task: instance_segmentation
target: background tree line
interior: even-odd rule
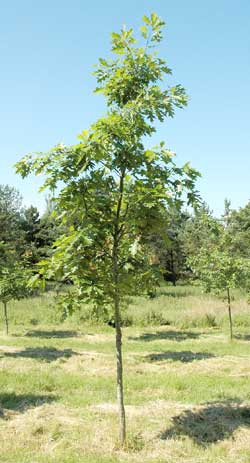
[[[1,251],[1,259],[7,263],[14,259],[26,265],[33,265],[49,254],[52,243],[56,240],[59,232],[57,223],[53,218],[53,200],[47,199],[44,213],[40,214],[37,208],[33,206],[28,207],[24,207],[22,203],[22,198],[18,190],[11,186],[7,185],[0,185],[0,243],[2,244]]]
[[[232,209],[229,201],[225,199],[225,206],[223,214],[218,218],[214,217],[213,213],[205,203],[201,203],[196,209],[191,212],[174,204],[165,209],[160,231],[151,233],[149,222],[148,238],[149,248],[151,255],[152,264],[158,266],[162,273],[164,279],[174,285],[180,280],[195,280],[197,277],[190,264],[190,260],[199,254],[199,250],[215,248],[222,234],[226,234],[224,246],[233,258],[239,258],[250,259],[250,202],[237,210]],[[35,206],[24,207],[21,195],[17,189],[9,185],[0,185],[0,260],[2,269],[12,263],[17,262],[25,267],[30,268],[51,254],[51,247],[62,233],[63,226],[54,212],[53,199],[47,198],[44,212],[40,213]],[[61,214],[57,210],[57,216]]]

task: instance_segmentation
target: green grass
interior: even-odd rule
[[[237,338],[229,343],[227,313],[223,301],[202,294],[199,288],[181,286],[176,288],[168,287],[159,288],[156,299],[134,298],[126,314],[134,324],[123,329],[124,337],[123,345],[125,378],[124,382],[128,429],[127,447],[122,450],[117,447],[117,431],[118,423],[116,405],[114,330],[107,325],[82,321],[82,313],[77,313],[64,323],[60,322],[60,314],[55,310],[53,297],[49,294],[10,305],[10,335],[0,334],[0,463],[114,463],[131,462],[160,463],[173,462],[246,463],[250,461],[249,441],[250,437],[250,372],[249,368],[250,346],[250,314],[244,294],[236,293],[233,310]],[[215,323],[207,316],[214,317]]]

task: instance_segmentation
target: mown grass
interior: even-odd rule
[[[201,294],[199,288],[181,286],[176,288],[167,287],[161,288],[156,299],[138,298],[133,300],[126,314],[134,324],[123,329],[124,371],[125,398],[128,423],[128,440],[125,448],[121,450],[117,444],[117,430],[118,424],[116,404],[114,329],[107,325],[86,320],[86,314],[78,313],[64,323],[60,322],[60,314],[55,310],[53,297],[49,294],[10,305],[10,335],[6,336],[3,331],[0,340],[0,463],[94,463],[143,462],[147,463],[190,462],[246,463],[250,461],[250,370],[249,366],[250,348],[250,315],[245,295],[237,293],[234,302],[235,338],[233,342],[229,342],[226,307],[223,302],[213,297]],[[205,315],[215,316],[215,323],[211,324],[211,319]]]

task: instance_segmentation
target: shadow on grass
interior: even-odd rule
[[[203,352],[181,351],[180,352],[172,351],[165,351],[167,352],[155,353],[151,354],[144,357],[144,360],[147,361],[154,362],[167,360],[174,361],[180,361],[184,363],[189,363],[198,360],[202,360],[212,358],[216,357],[215,356],[214,354]]]
[[[131,340],[138,341],[147,341],[166,340],[172,340],[180,342],[183,341],[191,339],[196,339],[200,337],[201,333],[192,332],[188,331],[182,331],[169,330],[165,331],[151,332],[145,333],[137,337],[132,337],[128,338]]]
[[[77,331],[69,330],[57,330],[45,331],[37,330],[33,330],[26,333],[25,336],[29,337],[33,337],[50,338],[62,338],[75,337],[79,336],[79,333]]]
[[[164,440],[174,438],[186,436],[192,439],[197,444],[201,446],[206,446],[228,438],[233,435],[234,431],[243,426],[250,426],[250,407],[241,405],[239,400],[235,399],[234,401],[226,401],[218,403],[209,403],[195,410],[187,410],[172,419],[172,427],[161,433],[160,438]]]
[[[18,412],[22,413],[31,408],[40,406],[46,403],[50,403],[56,400],[57,397],[49,395],[24,394],[6,393],[0,393],[0,418],[7,419],[11,416],[11,412]]]
[[[238,340],[250,341],[250,335],[248,334],[237,334],[239,335],[234,335],[234,338]]]
[[[56,360],[60,358],[64,358],[66,359],[71,357],[74,355],[78,355],[78,353],[73,351],[72,349],[57,349],[53,347],[37,347],[35,348],[27,348],[24,350],[16,352],[8,352],[4,354],[4,357],[19,358],[19,357],[24,358],[30,358],[38,360],[43,360],[47,362],[51,362]]]

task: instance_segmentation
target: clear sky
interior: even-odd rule
[[[98,57],[106,57],[109,49],[109,34],[124,24],[137,28],[143,15],[155,11],[168,23],[160,53],[174,71],[170,83],[181,83],[187,90],[191,100],[187,109],[177,112],[175,119],[166,121],[160,128],[152,143],[165,139],[169,148],[177,152],[178,164],[188,161],[203,174],[198,186],[203,197],[217,215],[222,211],[225,197],[231,199],[233,208],[243,206],[250,198],[250,139],[249,134],[250,116],[250,0],[244,0],[174,0],[91,0],[45,0],[37,2],[33,0],[1,0],[0,5],[0,54],[1,58],[0,87],[0,183],[12,185],[19,189],[27,205],[32,203],[42,209],[43,199],[37,192],[39,182],[37,178],[25,181],[14,174],[13,164],[28,152],[47,150],[58,142],[69,144],[76,142],[75,136],[104,112],[103,97],[91,94],[96,82],[91,74]]]

